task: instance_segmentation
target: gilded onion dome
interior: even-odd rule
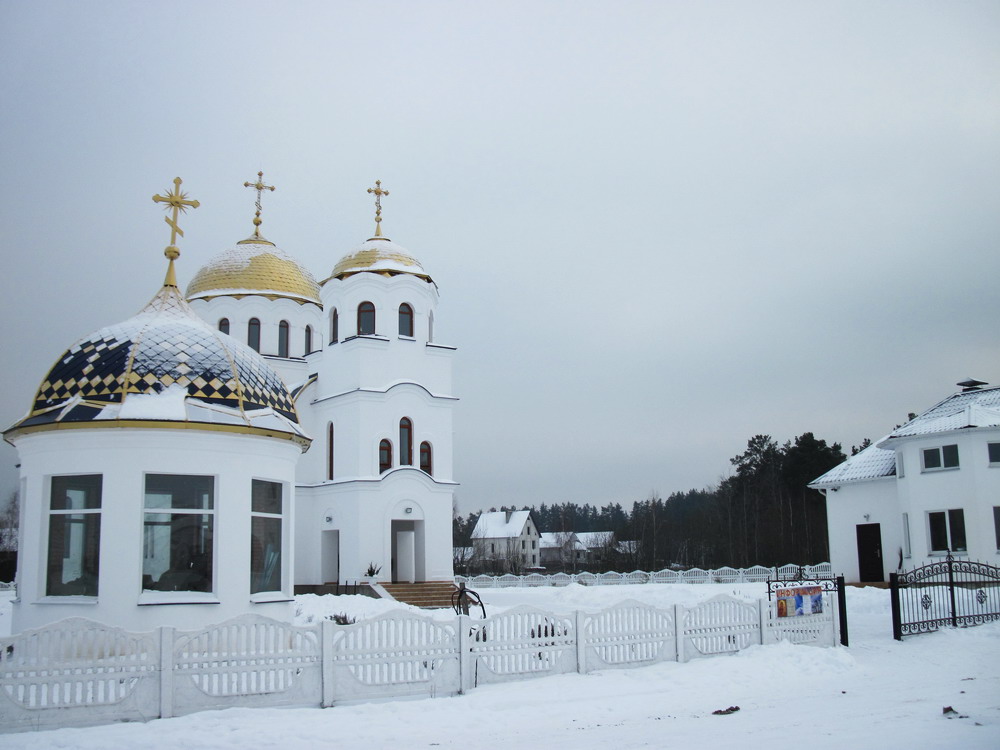
[[[334,267],[329,278],[343,279],[357,273],[368,272],[389,276],[409,274],[433,284],[432,279],[424,270],[419,262],[403,247],[384,237],[373,237],[344,256]]]
[[[188,286],[186,294],[188,300],[212,298],[222,296],[240,297],[254,295],[276,298],[288,298],[301,303],[321,304],[319,297],[320,286],[310,272],[289,255],[269,241],[258,235],[242,241],[215,256],[198,271]]]
[[[260,432],[294,440],[304,447],[310,442],[298,425],[296,407],[283,381],[256,351],[202,322],[170,280],[134,318],[99,330],[76,343],[59,358],[40,385],[29,413],[10,430],[57,428],[61,426],[129,426],[130,422],[148,426],[176,427],[182,421],[189,428]]]

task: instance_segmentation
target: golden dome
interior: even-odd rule
[[[188,300],[230,296],[240,297],[250,295],[290,298],[301,303],[321,304],[319,297],[319,285],[311,273],[281,249],[263,238],[255,237],[243,241],[217,255],[197,272],[187,288],[186,295]]]
[[[357,273],[370,272],[388,276],[403,274],[411,274],[428,282],[433,283],[431,278],[416,259],[412,257],[406,249],[386,238],[373,237],[346,255],[336,264],[329,278],[342,279]]]

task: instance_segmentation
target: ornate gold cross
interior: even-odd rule
[[[172,211],[172,215],[165,217],[165,221],[171,228],[171,238],[170,243],[164,251],[164,255],[168,258],[169,262],[165,285],[176,286],[173,261],[181,255],[176,245],[176,239],[178,235],[184,237],[184,232],[180,228],[177,222],[179,212],[186,212],[187,208],[197,208],[200,204],[199,200],[189,199],[186,193],[180,192],[181,178],[177,177],[173,181],[174,189],[165,196],[156,194],[152,198],[154,202],[167,204],[165,208]]]
[[[171,228],[171,235],[170,246],[176,248],[176,239],[179,234],[183,238],[184,233],[177,224],[178,212],[186,212],[187,207],[196,208],[200,206],[199,200],[188,199],[187,193],[180,192],[181,178],[177,177],[173,180],[174,188],[165,196],[153,195],[154,202],[166,203],[165,209],[172,209],[172,216],[164,217],[165,221]]]
[[[381,190],[381,181],[376,179],[376,186],[373,188],[368,188],[367,193],[375,195],[376,211],[376,215],[375,219],[376,223],[376,228],[375,237],[382,237],[381,226],[381,197],[389,195],[389,190]]]
[[[259,229],[262,222],[260,218],[262,209],[261,200],[261,195],[263,190],[269,190],[273,192],[276,188],[273,186],[269,186],[263,183],[263,172],[259,170],[257,181],[253,183],[249,182],[244,182],[244,187],[251,187],[256,190],[257,196],[255,204],[256,208],[256,213],[253,222],[255,226],[254,235],[255,238],[260,238]]]

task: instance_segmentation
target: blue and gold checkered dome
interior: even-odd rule
[[[269,429],[301,435],[295,405],[280,377],[255,350],[207,325],[192,311],[175,286],[165,285],[144,309],[127,321],[101,329],[75,344],[60,357],[40,385],[30,411],[14,428],[23,428],[61,423],[121,420],[216,422],[258,427],[266,423]],[[180,412],[163,408],[168,402],[180,406]],[[142,395],[135,404],[127,405],[128,399]]]

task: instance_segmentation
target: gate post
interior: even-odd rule
[[[951,623],[952,627],[957,627],[957,610],[955,596],[955,592],[954,569],[953,570],[954,559],[949,551],[947,558],[949,596],[951,612]]]
[[[845,577],[841,575],[836,577],[838,611],[840,628],[840,642],[842,646],[849,647],[849,638],[845,582]]]
[[[891,607],[893,636],[895,640],[902,640],[900,597],[899,578],[899,574],[895,572],[891,572],[889,576]]]

